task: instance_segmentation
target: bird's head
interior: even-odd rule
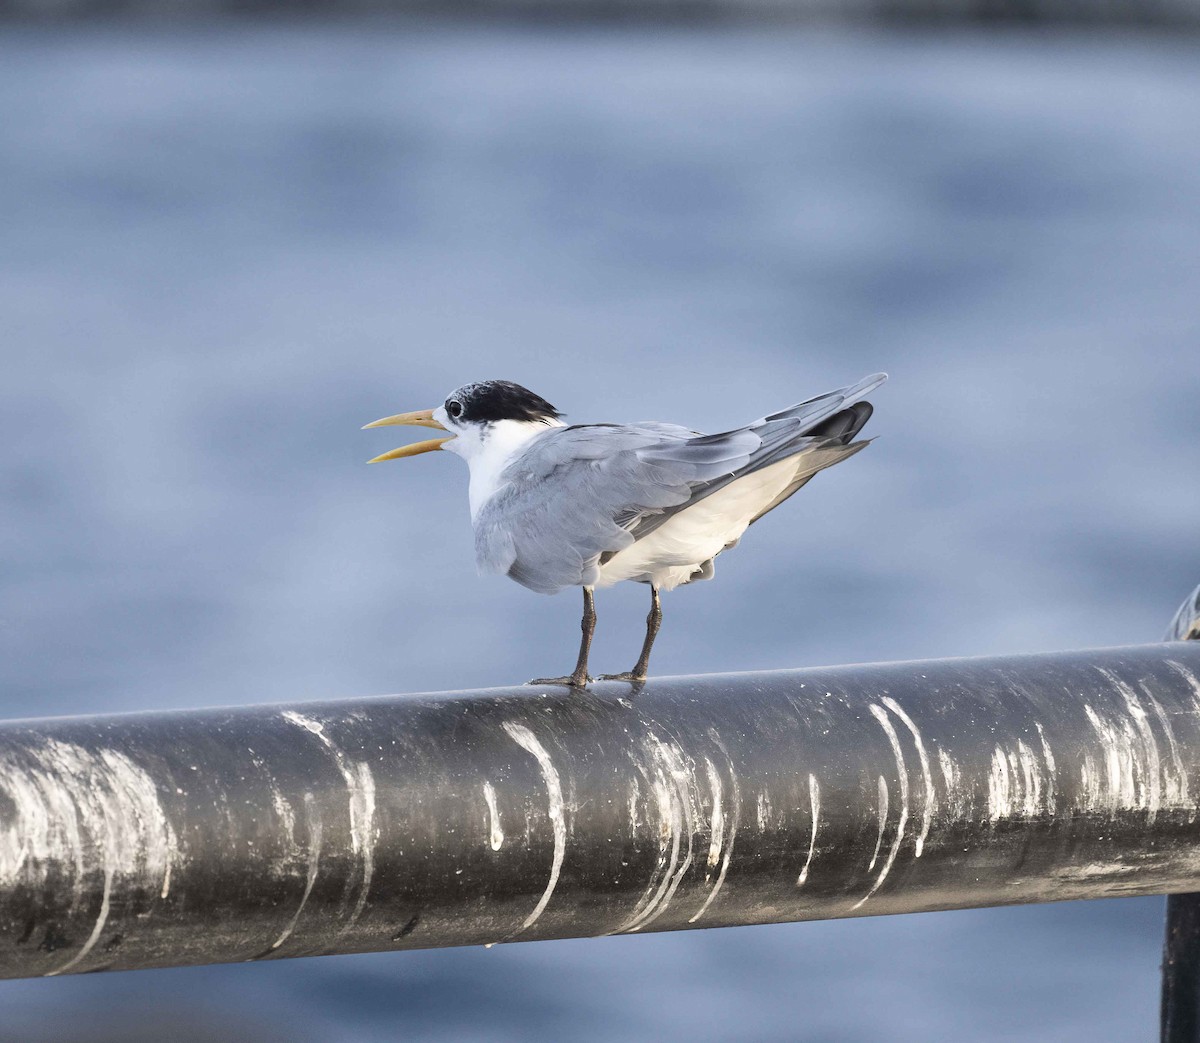
[[[448,431],[450,435],[404,446],[380,455],[368,462],[373,463],[413,456],[431,451],[444,449],[470,460],[490,447],[522,442],[548,427],[562,427],[559,412],[547,401],[528,389],[509,381],[491,380],[462,386],[451,393],[440,407],[386,417],[368,424],[364,428],[394,425],[416,425]]]

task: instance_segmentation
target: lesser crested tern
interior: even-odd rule
[[[364,426],[417,425],[446,431],[447,435],[395,449],[372,459],[371,464],[445,449],[465,459],[470,471],[469,495],[477,564],[481,574],[502,574],[539,593],[553,594],[570,585],[583,587],[582,639],[575,669],[569,676],[537,679],[528,683],[586,686],[589,651],[596,621],[593,591],[627,579],[650,585],[651,605],[643,647],[633,669],[599,679],[639,682],[646,678],[650,653],[661,623],[660,592],[713,576],[715,556],[735,546],[750,525],[794,494],[818,472],[852,456],[870,443],[854,440],[872,414],[872,405],[863,398],[887,380],[880,372],[847,387],[814,397],[736,429],[710,435],[662,422],[568,425],[552,404],[522,386],[500,379],[468,384],[453,391],[439,407],[385,417]]]

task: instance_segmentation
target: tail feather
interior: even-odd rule
[[[845,460],[867,446],[871,440],[852,442],[873,414],[873,406],[868,401],[858,401],[811,428],[805,433],[808,437],[825,440],[825,444],[797,455],[798,467],[795,479],[769,504],[750,521],[751,525],[792,496],[819,472]]]
[[[720,452],[724,444],[750,431],[758,435],[762,443],[746,465],[709,481],[694,484],[692,494],[686,502],[651,514],[639,514],[629,529],[636,541],[644,538],[678,512],[716,492],[733,481],[789,458],[796,460],[796,475],[779,496],[751,520],[751,524],[793,495],[817,473],[846,459],[867,446],[870,440],[853,441],[872,415],[873,406],[860,398],[885,382],[887,374],[875,374],[851,386],[814,398],[762,419],[745,428],[689,440],[687,447],[699,446],[714,453]]]
[[[799,456],[799,467],[796,477],[778,496],[751,520],[752,524],[784,502],[798,491],[819,472],[847,459],[868,446],[873,438],[847,444],[833,443]]]
[[[873,407],[870,402],[860,401],[832,416],[806,431],[809,436],[840,441],[844,444],[849,444],[870,418],[873,412]]]
[[[885,373],[875,373],[852,385],[811,398],[768,416],[751,427],[755,427],[759,424],[786,419],[798,419],[802,421],[806,431],[810,428],[819,424],[842,408],[852,405],[883,384],[888,379]]]

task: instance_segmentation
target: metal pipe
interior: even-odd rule
[[[1200,1021],[1197,1016],[1200,1009],[1200,895],[1193,893],[1168,895],[1163,965],[1163,984],[1161,1004],[1161,1040],[1165,1043],[1193,1043],[1200,1038]]]
[[[1200,641],[1092,651],[651,680],[638,691],[623,683],[597,684],[589,692],[529,687],[298,705],[15,722],[0,724],[0,975],[9,977],[775,922],[1200,889]]]

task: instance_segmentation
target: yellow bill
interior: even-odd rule
[[[384,426],[402,425],[421,426],[444,430],[443,425],[433,418],[433,409],[426,409],[385,417],[364,425],[362,429],[366,429]]]
[[[431,409],[422,410],[385,417],[365,425],[363,429],[385,426],[402,425],[421,426],[444,430],[443,425],[433,418]],[[454,436],[432,439],[401,447],[380,455],[367,462],[374,463],[414,456],[441,449],[444,444],[452,440]]]

